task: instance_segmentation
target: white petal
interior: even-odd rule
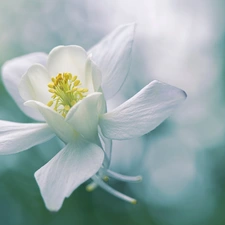
[[[59,46],[53,49],[49,54],[47,65],[47,66],[50,76],[56,77],[59,73],[68,72],[72,73],[72,75],[77,75],[82,84],[85,80],[84,75],[85,77],[85,65],[87,58],[87,54],[85,50],[79,46],[73,45],[69,46]]]
[[[19,85],[19,92],[21,96],[25,101],[30,100],[34,100],[39,101],[45,104],[46,104],[50,101],[51,97],[52,94],[48,91],[48,84],[51,80],[46,68],[39,64],[35,64],[30,67],[26,73],[22,76],[21,81]]]
[[[95,91],[100,91],[100,88],[102,81],[101,71],[99,69],[96,65],[91,59],[91,57],[88,57],[86,64],[85,78],[86,78],[84,86],[86,87],[84,88],[88,88],[90,94],[91,93]]]
[[[47,141],[53,137],[54,137],[54,134],[47,124],[41,123],[37,123],[27,124],[4,121],[0,120],[0,154],[10,154],[15,153],[26,150],[36,145]]]
[[[47,61],[47,54],[43,53],[33,53],[31,54],[25,55],[8,61],[3,65],[2,70],[2,79],[5,86],[7,90],[22,111],[27,115],[34,119],[39,120],[43,120],[43,119],[40,114],[36,111],[30,108],[24,106],[23,103],[24,102],[19,93],[18,88],[19,83],[23,74],[27,71],[29,67],[35,63],[39,63],[43,65],[45,65]]]
[[[158,81],[153,81],[145,87],[143,89],[130,99],[112,111],[101,116],[99,122],[103,135],[111,139],[128,139],[138,137],[143,135],[149,132],[154,129],[168,117],[170,116],[173,111],[179,104],[185,100],[186,96],[185,92],[177,88]]]
[[[98,143],[98,127],[99,115],[104,113],[105,111],[105,102],[101,92],[96,92],[91,94],[79,102],[71,108],[67,115],[66,120],[72,127],[86,139],[93,142]]]
[[[39,110],[39,111],[43,116],[48,124],[59,138],[64,142],[67,143],[74,140],[75,137],[78,136],[78,132],[77,134],[72,128],[65,120],[62,116],[49,107],[40,102],[35,101],[31,100],[24,103],[26,105],[34,108]]]
[[[39,186],[42,196],[45,202],[47,208],[52,211],[56,211],[60,209],[65,198],[70,196],[73,191],[80,185],[94,175],[98,171],[101,166],[103,160],[104,154],[101,148],[96,145],[78,138],[75,143],[70,143],[63,149],[51,160],[45,165],[35,173],[35,177]]]
[[[106,99],[113,97],[119,90],[123,83],[126,77],[129,70],[130,63],[131,57],[131,53],[134,36],[135,25],[134,23],[128,24],[120,26],[107,36],[103,40],[87,52],[92,55],[93,60],[101,70],[103,76],[102,79],[102,88],[105,95]]]

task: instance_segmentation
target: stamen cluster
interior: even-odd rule
[[[47,104],[49,107],[54,106],[54,110],[58,112],[64,117],[66,116],[71,107],[77,103],[79,101],[86,97],[88,90],[87,88],[79,88],[80,85],[81,87],[81,82],[76,78],[78,77],[74,75],[74,76],[70,73],[60,73],[55,77],[50,78],[53,81],[48,84],[49,89],[48,91],[53,94],[51,97],[52,99]]]

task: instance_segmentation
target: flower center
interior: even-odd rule
[[[87,88],[79,88],[80,85],[81,87],[81,82],[77,78],[77,76],[72,76],[72,74],[70,73],[60,73],[55,77],[50,78],[53,81],[48,84],[49,89],[48,91],[53,94],[51,97],[52,99],[47,104],[49,107],[54,106],[54,110],[58,112],[64,117],[65,117],[72,106],[76,104],[79,100],[81,100],[85,97],[86,97],[88,90]]]

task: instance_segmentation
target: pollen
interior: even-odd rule
[[[88,90],[87,88],[83,88],[81,83],[80,80],[78,80],[76,75],[73,76],[71,73],[59,73],[56,77],[52,77],[50,81],[53,81],[48,84],[48,91],[52,94],[51,99],[47,104],[47,106],[52,107],[53,107],[53,109],[59,113],[64,117],[66,116],[68,112],[71,108],[74,105],[79,101],[86,97]]]

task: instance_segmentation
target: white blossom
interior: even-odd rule
[[[81,47],[76,45],[55,47],[48,55],[44,53],[34,53],[10,60],[3,65],[2,76],[5,86],[20,108],[24,113],[39,122],[27,124],[4,121],[0,121],[0,154],[11,154],[26,150],[33,146],[47,141],[56,135],[65,143],[65,147],[46,164],[34,173],[46,206],[49,210],[56,211],[60,209],[65,198],[70,196],[73,191],[84,182],[90,178],[94,181],[87,186],[87,190],[92,190],[98,185],[118,197],[135,204],[136,200],[125,195],[108,186],[103,180],[109,176],[123,181],[136,182],[141,180],[140,176],[130,177],[119,174],[109,170],[112,139],[122,140],[139,137],[151,131],[169,116],[172,112],[186,97],[186,93],[177,88],[158,81],[151,82],[130,99],[108,113],[106,100],[114,96],[121,87],[126,77],[129,68],[135,25],[129,24],[119,27],[99,43],[87,52]]]

